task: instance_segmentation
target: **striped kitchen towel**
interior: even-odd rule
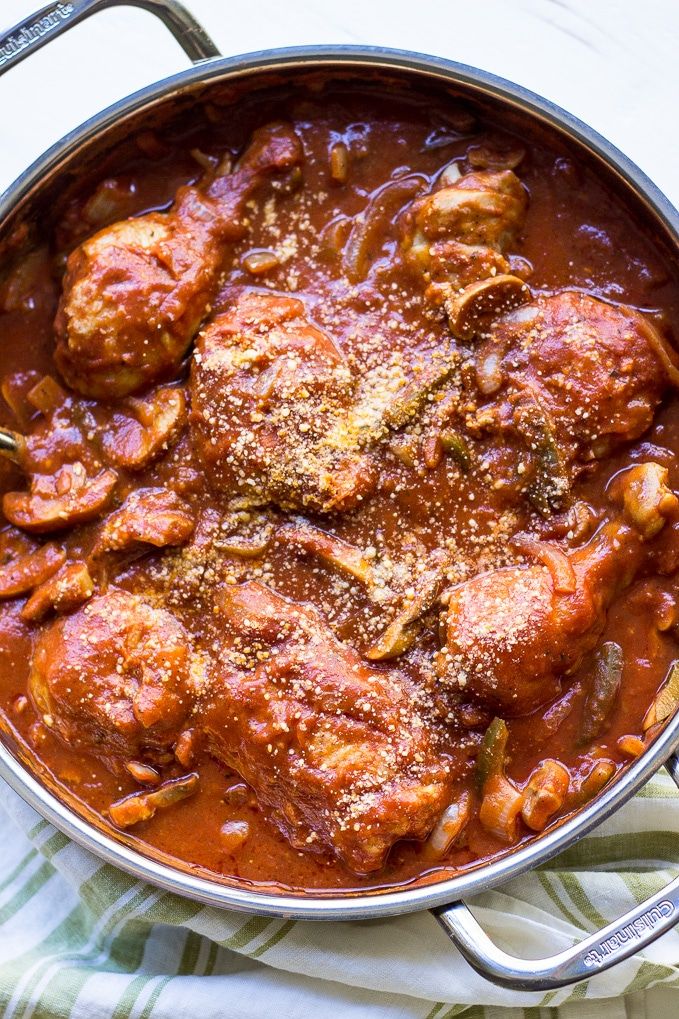
[[[505,991],[483,980],[464,963],[432,916],[425,912],[375,922],[313,923],[256,917],[204,907],[132,879],[74,845],[0,782],[0,1014],[3,1019],[193,1019],[257,1019],[272,1015],[287,1019],[308,1019],[322,1013],[337,1019],[358,1019],[369,1015],[385,1019],[525,1019],[544,1016],[565,1019],[652,1019],[679,1015],[679,933],[671,931],[646,952],[585,983],[542,995]],[[553,953],[621,914],[679,874],[679,795],[668,776],[661,774],[593,834],[539,870],[475,898],[473,905],[479,920],[498,945],[530,958]]]

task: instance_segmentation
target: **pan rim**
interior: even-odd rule
[[[259,891],[256,887],[225,884],[158,861],[140,851],[131,849],[91,824],[41,784],[22,762],[0,740],[0,776],[33,808],[67,836],[105,861],[140,879],[208,905],[271,916],[312,920],[370,919],[441,906],[494,887],[549,860],[596,827],[626,802],[679,747],[679,715],[675,716],[641,758],[628,765],[620,777],[593,802],[553,829],[494,861],[439,882],[384,892],[371,889],[355,893],[329,894],[288,893],[280,895]],[[625,155],[593,129],[545,98],[491,73],[439,57],[388,48],[344,45],[292,47],[210,59],[152,84],[110,106],[75,128],[34,161],[0,196],[0,227],[39,189],[43,180],[76,152],[125,117],[141,113],[164,100],[218,80],[233,80],[265,71],[355,68],[357,72],[378,69],[464,86],[479,94],[502,100],[552,127],[598,158],[631,189],[664,230],[672,243],[679,249],[679,213],[655,184]]]

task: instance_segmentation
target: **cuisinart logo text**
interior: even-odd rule
[[[583,961],[587,967],[598,967],[602,965],[607,957],[624,948],[629,942],[645,937],[647,931],[653,929],[675,913],[675,906],[670,900],[664,900],[623,927],[616,930],[610,936],[588,952]]]
[[[73,14],[74,8],[72,3],[58,3],[54,9],[32,24],[23,27],[13,35],[8,38],[0,47],[0,67],[36,40],[46,35]]]

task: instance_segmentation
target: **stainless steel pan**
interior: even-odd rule
[[[469,963],[483,975],[505,987],[539,991],[586,979],[643,948],[679,921],[679,879],[609,926],[566,951],[540,961],[516,959],[492,945],[463,900],[532,869],[574,843],[620,807],[664,764],[679,786],[679,716],[674,718],[642,757],[631,764],[596,800],[546,833],[502,857],[435,884],[380,894],[373,892],[306,897],[294,894],[278,895],[244,886],[222,884],[150,857],[79,811],[65,796],[55,795],[6,733],[0,744],[0,775],[44,817],[86,849],[139,878],[204,903],[254,913],[317,920],[337,920],[381,917],[430,908]],[[0,198],[0,260],[6,260],[42,214],[92,166],[133,130],[205,101],[217,89],[231,88],[236,98],[265,80],[281,84],[297,76],[320,71],[360,78],[377,74],[396,76],[418,88],[422,83],[498,107],[509,117],[523,117],[587,159],[650,224],[655,240],[675,257],[679,246],[679,215],[666,198],[635,165],[597,133],[545,99],[483,71],[438,58],[387,49],[362,47],[304,47],[222,58],[202,27],[175,0],[126,0],[160,17],[195,65],[126,98],[80,126],[46,152]],[[0,37],[0,75],[41,46],[90,15],[125,0],[74,0],[50,5]]]

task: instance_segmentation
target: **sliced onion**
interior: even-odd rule
[[[502,774],[498,773],[491,776],[486,782],[484,788],[484,794],[479,813],[479,819],[483,827],[490,833],[502,841],[509,843],[515,842],[518,835],[518,819],[524,803],[524,795]]]
[[[519,551],[536,559],[548,568],[551,576],[554,591],[559,594],[571,594],[576,590],[577,583],[574,570],[567,555],[555,544],[537,539],[529,535],[519,534],[512,539],[512,543]]]
[[[465,790],[458,799],[449,805],[443,812],[428,838],[427,843],[428,847],[437,858],[443,858],[469,821],[472,809],[472,799],[470,793]]]

